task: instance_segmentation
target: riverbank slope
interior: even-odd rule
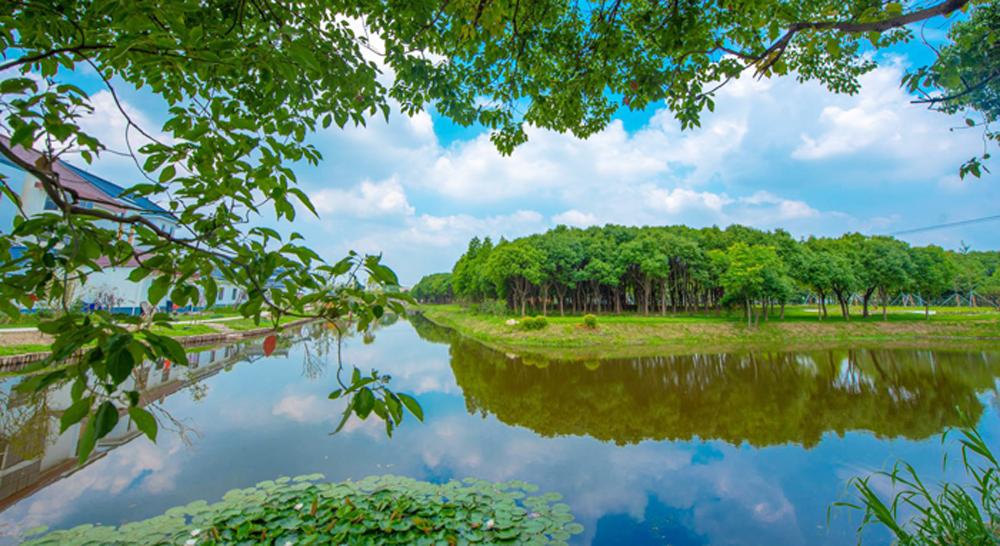
[[[786,309],[786,318],[760,322],[759,327],[751,329],[738,317],[694,315],[648,316],[627,315],[598,317],[598,326],[592,329],[585,326],[581,316],[548,316],[548,327],[540,330],[525,330],[519,325],[506,325],[507,318],[475,314],[462,310],[458,305],[421,305],[415,311],[436,324],[450,328],[499,350],[541,352],[557,356],[639,356],[651,354],[676,354],[696,352],[721,352],[754,348],[790,350],[832,345],[877,343],[881,345],[936,346],[1000,345],[1000,313],[983,310],[940,309],[927,320],[913,309],[892,311],[886,322],[878,315],[865,318],[852,316],[850,322],[835,316],[818,322],[814,312],[804,308]]]

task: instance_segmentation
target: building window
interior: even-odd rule
[[[237,289],[235,288],[233,288],[232,293],[232,300],[234,300],[234,302],[237,298]]]
[[[44,210],[48,210],[53,211],[58,210],[57,206],[56,205],[51,199],[47,197],[44,204],[43,209]]]

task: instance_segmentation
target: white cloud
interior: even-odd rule
[[[97,139],[110,150],[118,153],[104,153],[100,161],[103,168],[135,168],[134,160],[117,154],[128,153],[129,149],[137,152],[143,146],[151,142],[143,133],[148,134],[160,142],[170,145],[176,141],[172,136],[157,130],[158,124],[142,109],[119,97],[120,109],[111,92],[106,89],[91,95],[90,100],[94,111],[80,118],[79,124],[83,132]],[[129,120],[143,130],[141,131],[129,125]]]
[[[564,225],[582,228],[597,224],[596,218],[593,214],[583,213],[575,209],[572,209],[553,216],[551,221],[555,225]]]
[[[749,197],[740,197],[740,202],[758,206],[763,205],[776,205],[770,213],[772,218],[776,220],[786,220],[800,218],[818,217],[821,212],[813,208],[803,201],[784,199],[776,196],[766,191],[762,190]]]
[[[801,132],[801,143],[792,153],[793,158],[808,161],[822,160],[864,152],[877,152],[885,159],[889,157],[926,160],[928,155],[946,160],[951,169],[957,169],[957,160],[970,150],[957,144],[968,139],[946,132],[956,119],[929,110],[924,106],[912,104],[912,99],[899,84],[905,71],[904,58],[893,58],[878,69],[861,77],[862,88],[856,97],[836,101],[842,103],[824,107],[818,117],[818,130]]]
[[[696,208],[702,208],[718,212],[726,205],[735,202],[725,194],[717,194],[709,192],[696,192],[688,189],[678,188],[672,190],[650,187],[644,191],[647,206],[653,210],[674,214],[680,213]]]
[[[380,182],[365,181],[350,191],[345,191],[338,189],[324,189],[313,192],[310,196],[310,200],[320,215],[329,214],[338,214],[362,218],[369,218],[383,216],[408,216],[414,214],[414,208],[408,203],[406,192],[395,176],[387,180]]]

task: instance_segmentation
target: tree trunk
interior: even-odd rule
[[[780,305],[780,319],[783,320],[785,319],[785,308],[786,304],[783,300]]]
[[[866,292],[863,298],[863,318],[869,318],[869,300],[875,289],[874,287],[870,287]]]
[[[845,299],[842,291],[836,291],[835,294],[842,311],[842,314],[846,321],[850,321],[848,303]]]

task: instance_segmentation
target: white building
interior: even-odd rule
[[[177,227],[177,220],[168,211],[146,198],[128,196],[125,188],[111,182],[61,160],[57,160],[51,168],[64,186],[78,192],[83,206],[118,214],[135,214],[137,209],[162,230],[172,234]],[[97,262],[104,270],[89,275],[86,283],[78,289],[77,297],[83,305],[93,308],[104,308],[116,313],[140,314],[142,303],[146,301],[150,285],[155,276],[150,275],[140,282],[129,281],[128,277],[139,264],[135,259],[124,265],[111,266],[109,259],[103,258]],[[20,187],[21,211],[5,196],[0,196],[0,236],[9,235],[13,228],[14,217],[22,212],[28,217],[57,209],[45,193],[38,179],[0,155],[0,174],[12,190]],[[241,302],[245,296],[242,290],[218,277],[219,290],[216,305],[231,305]],[[110,221],[98,220],[95,225],[109,229],[118,229],[120,237],[127,238],[131,243],[134,236],[134,229]],[[14,153],[27,163],[34,164],[41,154],[37,151],[14,147]],[[160,308],[168,311],[176,310],[169,300],[160,301]],[[0,135],[0,139],[9,147],[9,139]],[[190,306],[180,310],[191,310]]]

